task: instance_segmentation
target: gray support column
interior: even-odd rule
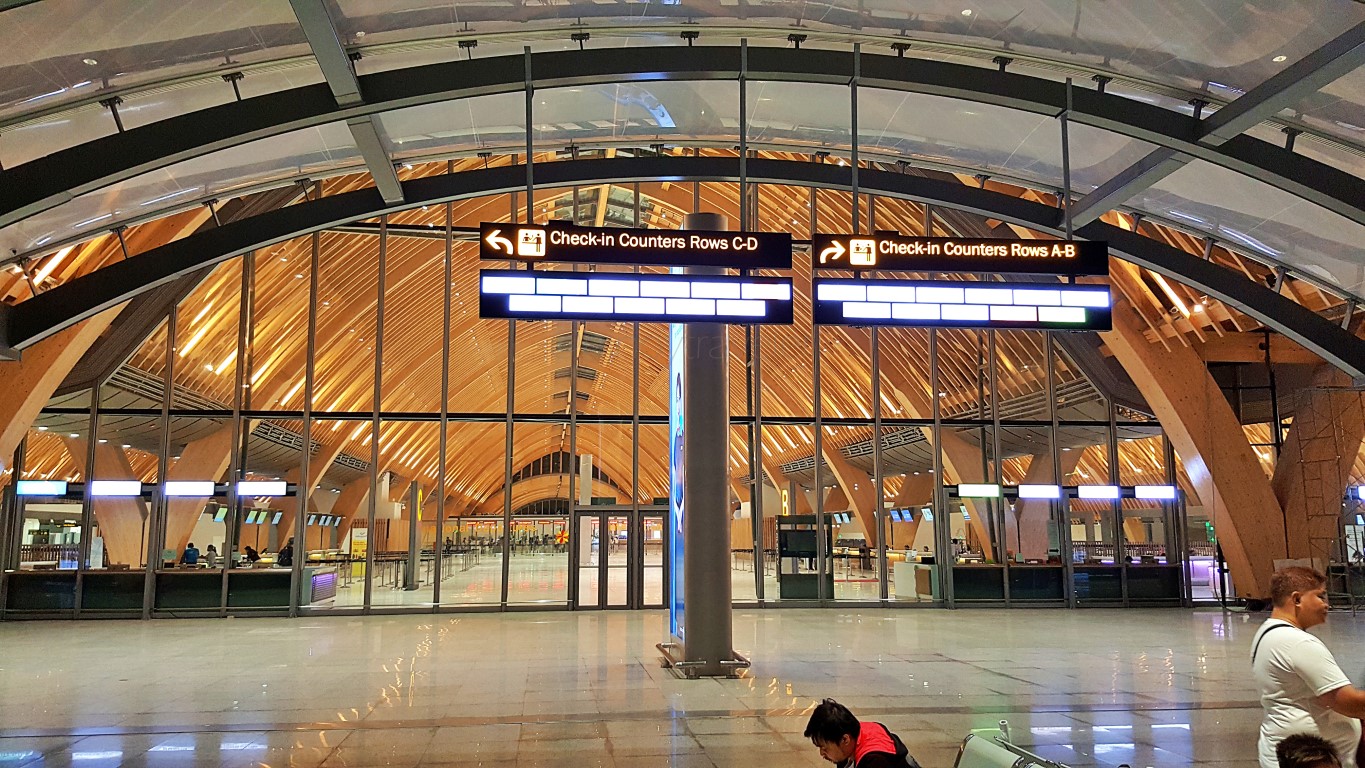
[[[414,480],[409,487],[408,510],[409,525],[408,534],[408,556],[405,569],[404,589],[408,591],[415,590],[419,587],[418,579],[420,555],[420,525],[418,517],[420,498],[420,490],[419,483]],[[434,551],[440,551],[438,546]]]
[[[731,557],[728,469],[729,414],[727,326],[717,323],[690,323],[685,330],[687,364],[684,382],[685,429],[684,436],[684,597],[686,612],[685,658],[690,675],[713,676],[728,675],[733,666]],[[694,213],[684,216],[683,229],[728,230],[728,222],[722,214]],[[723,274],[723,269],[690,267],[687,274]]]

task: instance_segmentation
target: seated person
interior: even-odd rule
[[[921,768],[900,739],[880,723],[862,724],[847,708],[832,699],[825,699],[814,709],[803,735],[819,748],[821,757],[841,768]]]
[[[248,545],[244,547],[245,557],[248,563],[253,563],[258,562],[261,558],[259,552],[250,546]]]
[[[180,564],[188,566],[197,566],[200,555],[200,551],[195,546],[193,542],[187,543],[187,545],[180,559]]]

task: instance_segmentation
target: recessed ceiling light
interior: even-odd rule
[[[90,66],[94,66],[99,63],[96,59],[92,58],[84,58],[83,63]]]
[[[973,13],[972,9],[968,8],[961,11],[961,15],[966,16],[971,16]]]
[[[1283,55],[1278,55],[1271,60],[1276,63],[1281,63],[1287,60],[1287,56]]]
[[[77,438],[79,437],[79,433],[69,433],[69,437],[72,438]]]
[[[49,428],[46,426],[39,426],[37,429],[40,431],[48,431]]]
[[[355,33],[355,37],[359,38],[363,38],[366,34],[366,32],[362,30],[363,31],[358,31]]]

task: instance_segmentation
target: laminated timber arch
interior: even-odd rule
[[[404,204],[387,205],[376,189],[368,188],[302,203],[185,237],[68,282],[12,307],[1,343],[23,349],[77,321],[187,273],[260,248],[350,222],[420,206],[523,190],[526,182],[525,166],[507,166],[404,181]],[[1097,220],[1075,231],[1079,239],[1107,241],[1111,251],[1128,261],[1194,287],[1219,300],[1234,305],[1262,323],[1277,330],[1354,378],[1365,378],[1365,341],[1282,295],[1178,248]],[[922,202],[976,214],[1052,235],[1061,234],[1056,207],[994,191],[931,178],[860,168],[858,182],[864,193]],[[567,161],[536,165],[536,183],[542,188],[654,180],[732,182],[739,180],[739,159],[722,157],[658,157]],[[851,169],[841,166],[754,158],[747,161],[748,181],[844,190],[851,188]]]

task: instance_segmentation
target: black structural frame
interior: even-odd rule
[[[971,65],[843,51],[752,47],[742,54],[740,46],[660,47],[549,52],[453,61],[357,76],[358,87],[365,99],[340,104],[331,83],[310,85],[204,109],[109,135],[0,172],[0,227],[57,206],[77,196],[182,161],[263,138],[329,123],[359,121],[388,111],[470,97],[598,83],[693,80],[764,80],[847,85],[856,71],[859,87],[936,95],[1054,116],[1155,144],[1169,155],[1144,159],[1149,166],[1171,158],[1205,160],[1278,188],[1365,225],[1365,184],[1354,175],[1245,134],[1228,137],[1230,123],[1240,127],[1299,91],[1292,83],[1272,82],[1243,108],[1230,106],[1203,119],[1098,90],[1073,88],[1064,83]],[[1308,84],[1365,56],[1365,25],[1360,25],[1323,52],[1326,64],[1315,59],[1297,71]],[[1053,208],[1052,225],[1061,227],[1062,212]],[[1118,199],[1112,189],[1097,199]],[[1129,169],[1138,176],[1145,168]]]
[[[203,231],[115,263],[44,292],[0,314],[0,344],[22,350],[82,320],[186,274],[263,247],[355,221],[410,208],[526,189],[526,166],[516,165],[419,178],[403,182],[404,203],[386,204],[377,188],[368,188],[300,203]],[[1307,348],[1353,377],[1365,378],[1365,341],[1289,298],[1193,254],[1097,220],[1075,230],[1076,238],[1107,242],[1112,254],[1194,287],[1241,310]],[[1013,223],[1033,230],[1060,235],[1063,229],[1058,208],[1002,193],[943,180],[865,168],[859,170],[857,181],[860,192],[951,208]],[[546,188],[670,179],[677,181],[739,182],[742,158],[663,156],[563,161],[536,165],[536,186]],[[849,190],[853,182],[850,166],[782,160],[748,159],[745,174],[748,182]]]

